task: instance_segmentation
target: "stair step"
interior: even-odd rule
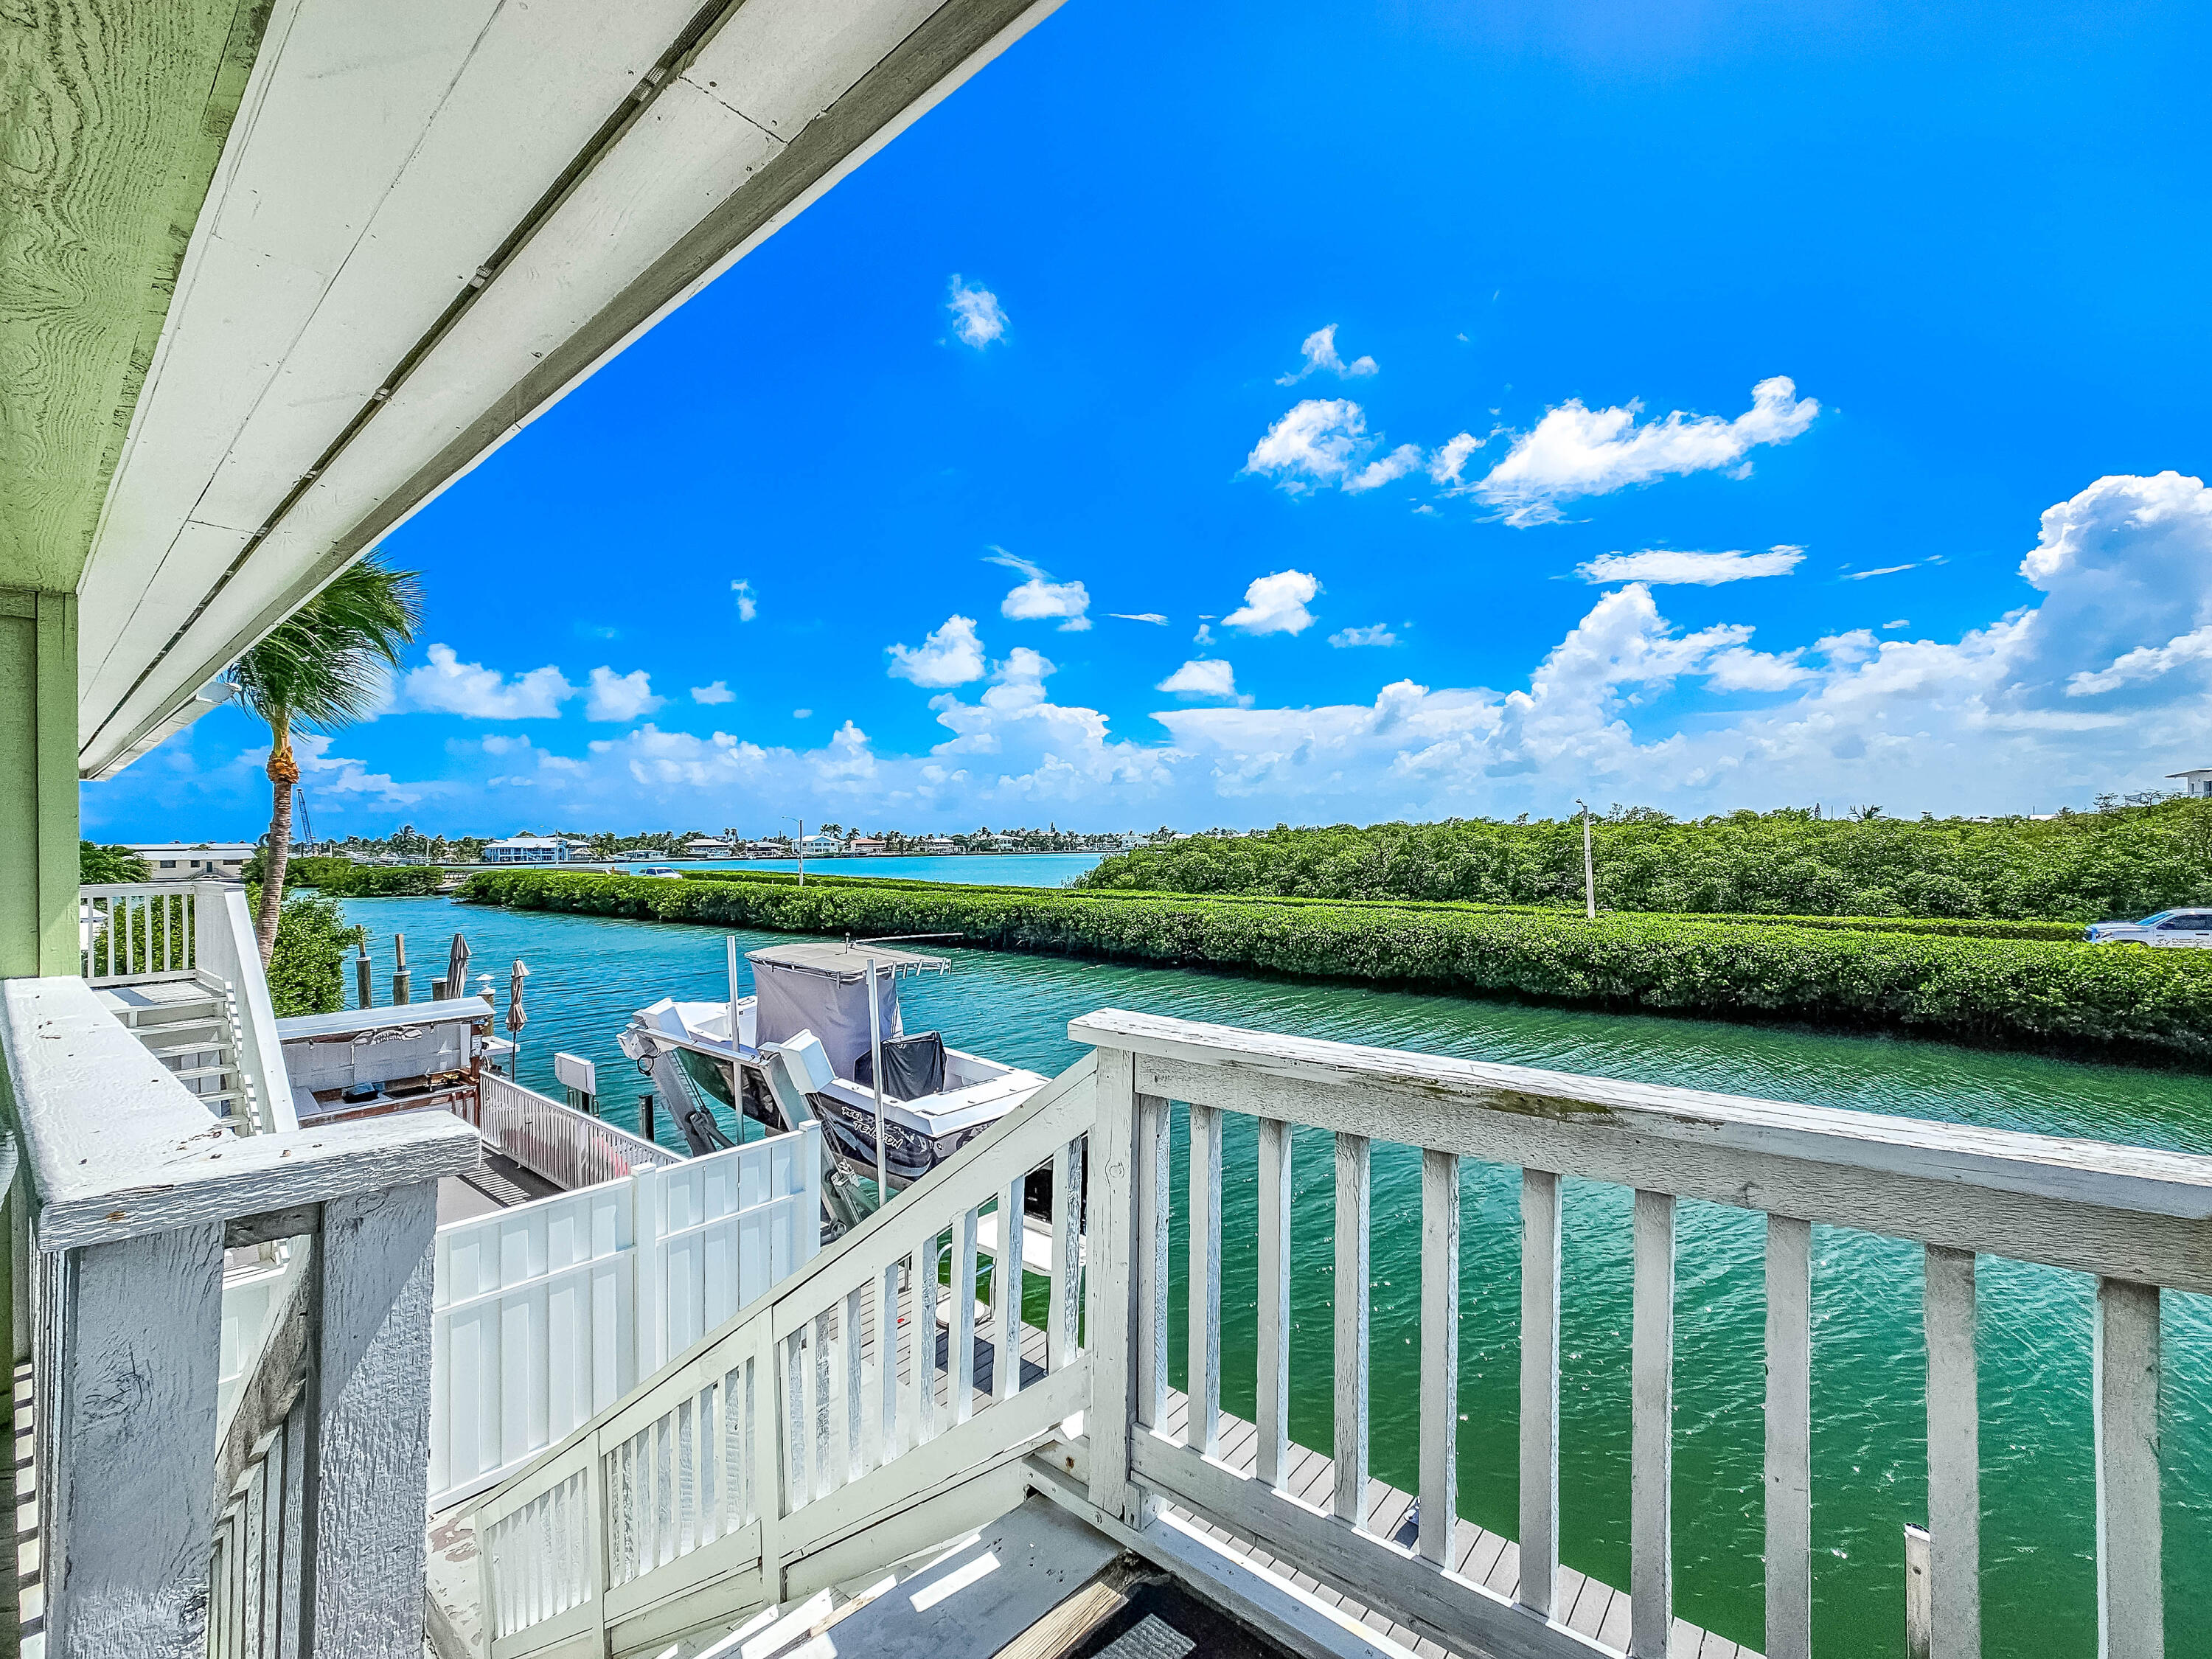
[[[179,1031],[228,1025],[228,1018],[221,1011],[216,1011],[202,1016],[134,1025],[129,1029],[143,1039],[155,1038]]]
[[[227,1052],[230,1044],[226,1034],[194,1041],[162,1046],[147,1045],[149,1052],[155,1058],[164,1060],[210,1053]]]
[[[211,1077],[218,1077],[231,1074],[239,1069],[234,1063],[223,1063],[216,1065],[184,1069],[173,1069],[173,1075],[183,1081],[190,1081]]]

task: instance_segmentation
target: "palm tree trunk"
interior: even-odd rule
[[[279,921],[289,845],[294,793],[300,774],[289,742],[289,716],[280,713],[272,720],[272,748],[266,770],[272,785],[272,811],[256,927],[259,953],[264,971],[270,962]]]

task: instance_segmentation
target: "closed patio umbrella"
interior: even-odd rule
[[[466,995],[467,979],[466,975],[471,952],[463,933],[457,930],[453,938],[447,981],[450,996],[459,997]]]
[[[509,1006],[506,1017],[506,1024],[509,1036],[518,1042],[527,1018],[524,1002],[524,982],[530,971],[524,962],[519,958],[514,961],[510,981]]]

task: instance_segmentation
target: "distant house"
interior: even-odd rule
[[[483,861],[488,864],[520,865],[565,864],[588,849],[586,842],[565,837],[520,835],[487,842],[483,850]]]
[[[787,858],[792,856],[792,848],[785,842],[764,840],[750,842],[744,848],[744,854],[749,858],[760,859]]]
[[[152,843],[131,845],[128,849],[146,860],[153,882],[188,882],[204,880],[240,880],[246,862],[256,850],[252,843]]]
[[[962,850],[960,845],[951,838],[941,836],[926,837],[920,844],[921,853],[932,855],[958,854]]]
[[[2185,771],[2167,775],[2184,781],[2185,792],[2190,797],[2201,797],[2212,796],[2212,767]]]
[[[978,835],[970,838],[971,849],[996,853],[1010,853],[1015,849],[1016,842],[1012,836],[1001,833]]]
[[[882,839],[872,837],[857,837],[845,842],[844,850],[850,854],[881,854],[886,851],[886,844]]]
[[[687,855],[696,858],[711,859],[726,858],[733,854],[734,844],[727,840],[712,837],[698,837],[687,842],[684,848]]]
[[[820,856],[832,855],[842,852],[844,844],[835,837],[818,832],[806,836],[801,843],[804,852],[809,855]]]

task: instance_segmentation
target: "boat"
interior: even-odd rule
[[[881,1113],[884,1185],[895,1192],[921,1178],[1044,1085],[1043,1075],[946,1045],[939,1031],[908,1032],[898,995],[902,980],[951,970],[948,959],[866,941],[807,940],[777,945],[745,954],[754,971],[755,995],[736,997],[735,941],[730,942],[732,997],[722,1001],[659,1000],[635,1012],[617,1039],[623,1052],[653,1077],[696,1151],[713,1143],[711,1101],[777,1131],[794,1127],[810,1116],[822,1122],[825,1145],[853,1173],[873,1181],[878,1167],[876,1125]],[[880,1054],[883,1088],[874,1080]],[[869,984],[875,986],[872,1023]]]

